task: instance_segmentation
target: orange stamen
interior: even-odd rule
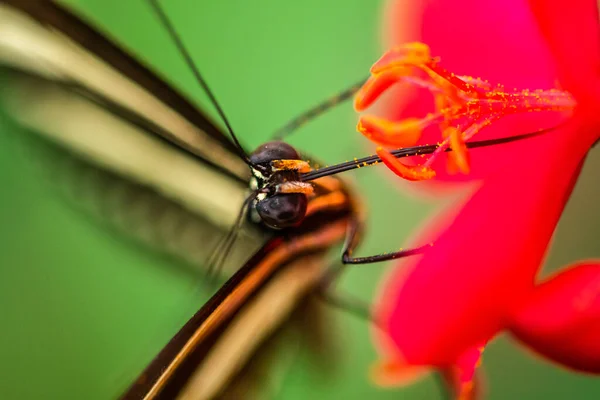
[[[548,90],[535,90],[509,91],[500,85],[494,87],[483,79],[456,75],[439,66],[439,60],[431,57],[428,46],[421,43],[410,43],[392,49],[382,56],[371,68],[371,77],[357,94],[355,106],[357,110],[361,111],[368,107],[385,91],[395,83],[402,82],[422,87],[430,91],[434,97],[434,111],[423,118],[411,118],[400,121],[389,121],[371,116],[362,116],[357,127],[361,133],[377,144],[389,147],[403,147],[415,144],[424,129],[431,126],[439,127],[443,138],[438,148],[422,166],[424,170],[419,171],[419,167],[410,167],[394,159],[389,158],[383,161],[396,173],[408,179],[415,176],[428,177],[432,175],[431,165],[436,158],[445,153],[448,148],[452,150],[449,154],[449,167],[465,173],[470,171],[466,142],[491,123],[508,115],[530,112],[559,111],[572,111],[576,105],[572,96],[567,92],[554,89]]]
[[[453,151],[448,155],[453,161],[457,169],[464,174],[468,174],[470,171],[469,158],[467,148],[464,141],[463,142],[462,133],[458,129],[451,127],[447,129],[447,133],[445,134],[449,137],[450,143],[450,147]]]
[[[414,146],[421,137],[422,129],[422,121],[416,118],[408,118],[399,122],[395,122],[372,116],[365,116],[359,119],[357,130],[370,140],[381,145],[393,147],[405,147]]]
[[[371,71],[372,74],[378,74],[388,69],[406,69],[411,66],[419,66],[432,61],[429,46],[419,42],[414,42],[396,46],[390,51],[386,53],[372,66]]]
[[[388,151],[380,147],[375,150],[377,154],[385,165],[393,172],[397,175],[409,181],[419,181],[432,179],[436,174],[434,170],[425,166],[409,166],[404,164],[395,157]]]

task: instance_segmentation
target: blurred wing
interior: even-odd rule
[[[135,226],[134,237],[154,240],[151,244],[171,253],[179,252],[190,262],[204,261],[219,239],[215,232],[227,230],[233,223],[247,193],[249,169],[235,152],[235,148],[210,120],[158,77],[69,12],[50,2],[28,1],[0,1],[0,66],[4,71],[0,101],[4,111],[43,143],[45,164],[43,170],[57,173],[51,181],[67,180],[72,186],[92,188],[85,200],[77,190],[66,190],[74,203],[95,214],[103,210],[102,220],[123,230]],[[252,249],[256,250],[263,240],[259,231],[248,226],[236,251],[239,257],[229,257],[230,263],[238,267]],[[163,238],[172,241],[181,238],[181,243],[160,243]],[[177,231],[181,235],[169,235]]]
[[[286,262],[274,261],[290,252],[281,243],[281,239],[274,239],[261,250],[216,293],[182,328],[163,349],[123,396],[124,400],[145,399],[203,399],[226,398],[244,399],[267,398],[267,389],[273,396],[285,368],[283,364],[291,358],[289,344],[302,345],[304,330],[311,328],[301,314],[319,312],[323,303],[311,302],[298,313],[292,313],[314,290],[325,268],[324,249],[312,253],[302,254]],[[273,362],[277,362],[277,368],[272,367]]]
[[[53,183],[62,178],[61,193],[71,202],[99,221],[161,251],[172,254],[196,267],[202,267],[207,255],[216,245],[223,231],[232,225],[247,192],[249,171],[233,146],[210,120],[162,80],[71,13],[51,2],[22,0],[0,0],[0,104],[4,112],[25,128],[22,139],[35,148],[34,161],[40,162]],[[196,398],[257,398],[252,390],[265,376],[260,367],[273,361],[268,355],[275,354],[281,366],[283,352],[279,351],[282,332],[288,346],[290,337],[300,341],[299,330],[311,329],[304,316],[289,316],[312,290],[324,271],[325,249],[317,253],[302,255],[282,268],[275,268],[271,277],[246,296],[229,317],[218,322],[218,327],[195,355],[198,359],[188,358],[190,384],[183,390]],[[230,271],[238,269],[266,240],[265,234],[253,227],[247,226],[227,260]],[[196,329],[212,310],[209,303],[181,330]],[[303,315],[320,312],[314,301],[302,307]],[[174,348],[181,344],[181,331],[172,341]],[[274,373],[269,371],[268,383],[279,382]],[[167,346],[163,366],[172,354]],[[162,368],[160,359],[152,365]]]

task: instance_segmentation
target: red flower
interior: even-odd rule
[[[422,91],[403,88],[385,101],[382,111],[386,119],[362,117],[359,129],[383,146],[397,146],[401,143],[430,142],[441,132],[428,123],[432,118],[442,131],[442,142],[455,150],[449,166],[470,174],[448,175],[439,163],[441,155],[417,165],[387,163],[395,172],[409,179],[426,179],[437,173],[436,181],[471,181],[475,187],[466,202],[437,221],[420,242],[435,244],[425,255],[396,271],[391,279],[386,281],[376,312],[388,334],[378,340],[384,360],[376,371],[376,378],[383,383],[394,383],[423,368],[440,368],[460,381],[462,395],[466,394],[483,345],[501,331],[506,329],[538,353],[565,366],[582,371],[600,374],[600,262],[581,262],[540,283],[536,279],[552,235],[588,151],[600,136],[600,33],[596,0],[560,1],[529,0],[468,0],[408,2],[397,0],[389,8],[389,34],[394,45],[418,40],[428,43],[442,60],[431,60],[426,47],[415,43],[389,52],[374,66],[373,77],[357,98],[358,109],[368,106],[398,79],[423,86],[435,95],[433,106]],[[552,112],[574,109],[566,123],[539,137],[494,148],[482,149],[467,155],[463,143],[477,130],[479,136],[497,137],[526,132],[558,123],[546,113],[518,114],[527,109]],[[454,71],[479,75],[493,83],[451,75],[441,65]],[[528,91],[511,91],[515,88],[545,89],[535,101]],[[419,119],[405,119],[409,115],[423,115],[432,108],[438,113]],[[499,106],[484,103],[491,99],[503,100]],[[551,90],[557,82],[564,91]],[[385,158],[386,149],[377,150]]]

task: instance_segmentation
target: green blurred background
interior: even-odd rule
[[[6,120],[0,120],[0,183],[0,302],[2,309],[0,328],[0,399],[108,399],[117,396],[205,298],[198,298],[197,278],[164,258],[155,256],[119,240],[63,204],[41,182],[23,150],[7,133],[14,129]],[[273,130],[301,111],[363,77],[381,52],[378,26],[383,2],[371,0],[332,1],[230,0],[172,0],[163,2],[246,147],[253,148],[268,139]],[[325,399],[435,399],[439,394],[431,378],[403,389],[379,389],[366,378],[369,366],[376,358],[366,323],[339,312],[339,339],[346,353],[339,369],[329,379],[321,378],[307,359],[300,358],[286,377],[278,399],[320,398]],[[206,104],[205,97],[161,27],[142,0],[68,0],[70,4],[160,72],[197,102]],[[571,373],[536,358],[503,335],[486,350],[484,362],[491,399],[600,399],[600,380]],[[437,204],[410,195],[386,170],[373,168],[357,171],[354,176],[365,196],[369,212],[368,234],[359,253],[366,255],[398,248]],[[598,209],[600,152],[597,148],[592,154],[562,221],[544,274],[575,259],[597,256],[600,215]],[[300,130],[289,142],[330,164],[370,153],[372,149],[354,131],[356,116],[348,104]],[[358,267],[345,276],[341,287],[367,300],[372,297],[380,277],[391,265]]]

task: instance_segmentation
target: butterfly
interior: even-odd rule
[[[37,158],[50,157],[50,169],[68,160],[63,169],[83,171],[92,190],[78,186],[65,191],[81,203],[81,197],[91,198],[95,203],[84,211],[99,216],[113,228],[133,234],[136,239],[187,259],[190,264],[198,264],[217,243],[221,231],[226,231],[233,223],[242,205],[249,184],[250,174],[237,148],[207,117],[147,69],[120,50],[80,19],[59,5],[48,2],[15,3],[3,2],[3,29],[12,30],[25,45],[15,49],[8,39],[4,44],[3,60],[10,77],[3,89],[4,105],[11,117],[47,142]],[[245,264],[253,276],[245,276],[243,270],[235,275],[250,290],[241,301],[245,316],[264,306],[265,300],[256,304],[256,291],[272,293],[264,298],[273,309],[273,296],[287,298],[279,307],[282,313],[261,336],[267,337],[314,286],[324,271],[324,254],[331,243],[341,241],[345,233],[345,221],[350,203],[338,180],[326,179],[333,187],[322,187],[316,190],[335,192],[342,200],[333,214],[333,225],[321,235],[312,234],[322,223],[307,227],[302,238],[309,238],[315,247],[294,257],[280,239],[268,240],[271,235],[267,230],[246,223],[225,262],[240,265],[267,240],[254,259],[261,261],[278,249],[281,260],[269,261],[269,270],[252,286],[253,278],[259,271],[253,261]],[[236,353],[247,358],[261,342],[259,332],[254,332],[246,351]],[[229,316],[210,326],[215,331],[232,322]],[[112,207],[101,200],[103,193],[95,187],[100,186],[106,194],[112,192]],[[275,267],[289,263],[282,271],[286,274],[271,277]],[[219,392],[229,377],[210,390]],[[319,213],[318,206],[307,205],[310,213]],[[228,328],[229,335],[239,338],[239,332]],[[228,375],[238,373],[230,364]],[[156,166],[157,160],[164,161],[166,165]],[[99,186],[88,181],[102,181]],[[255,304],[248,304],[251,296]]]

